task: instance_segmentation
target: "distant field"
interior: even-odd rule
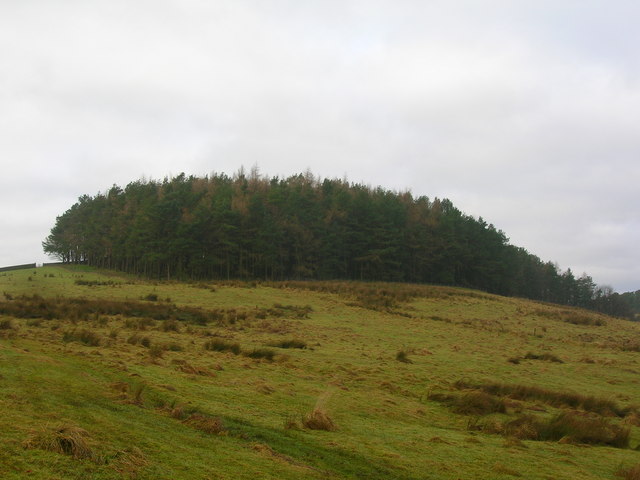
[[[640,325],[586,311],[444,287],[343,282],[242,283],[152,283],[118,273],[82,267],[56,267],[0,272],[0,479],[258,479],[345,478],[362,479],[527,479],[562,480],[640,478],[638,446],[640,442],[640,364]]]

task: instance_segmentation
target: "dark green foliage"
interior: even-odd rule
[[[13,324],[11,320],[12,319],[2,319],[4,320],[0,320],[0,330],[9,330],[13,328]]]
[[[109,281],[89,280],[78,279],[73,282],[77,285],[92,287],[95,286],[114,286],[120,284],[120,282]],[[54,274],[50,274],[51,277]]]
[[[270,343],[270,346],[279,348],[288,349],[294,348],[299,349],[305,349],[307,346],[306,342],[296,339],[289,339],[278,342]]]
[[[236,355],[241,354],[241,346],[237,343],[232,343],[219,339],[213,339],[204,343],[204,349],[208,350],[220,352],[230,352]]]
[[[413,363],[411,359],[408,357],[408,353],[405,349],[398,351],[396,355],[396,360],[403,363]]]
[[[539,354],[535,354],[531,352],[528,352],[524,357],[524,359],[533,360],[538,360],[547,361],[555,363],[565,363],[555,355],[549,353]]]
[[[253,359],[265,359],[272,362],[277,353],[273,350],[265,348],[259,348],[243,354],[246,356]]]
[[[242,170],[233,177],[221,175],[199,178],[182,174],[162,181],[138,181],[93,197],[85,195],[59,217],[43,245],[45,252],[65,262],[80,262],[99,267],[112,268],[156,278],[275,280],[341,279],[445,284],[471,287],[496,293],[593,308],[617,315],[631,315],[619,307],[624,303],[605,288],[598,288],[586,274],[576,279],[570,270],[561,273],[552,262],[545,263],[525,250],[509,244],[506,235],[482,219],[463,214],[448,200],[395,192],[334,179],[318,180],[308,173],[287,178],[263,178],[254,170],[248,176]],[[394,308],[393,297],[379,295],[360,299],[367,308],[385,309]]]

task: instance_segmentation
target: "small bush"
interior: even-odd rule
[[[159,344],[153,344],[149,349],[149,355],[154,359],[160,358],[162,357],[165,350],[164,346]]]
[[[403,349],[397,352],[396,357],[395,357],[397,361],[404,363],[413,363],[411,359],[409,359],[407,351]]]
[[[174,332],[180,332],[180,325],[178,321],[174,319],[167,319],[169,320],[164,320],[162,323],[161,329],[165,332],[173,331]]]
[[[151,347],[151,341],[149,337],[142,337],[138,334],[134,334],[127,339],[127,343],[134,345],[140,344],[141,345],[147,348]]]
[[[276,354],[277,353],[273,350],[265,348],[258,348],[260,349],[255,349],[250,352],[245,353],[245,357],[246,356],[253,359],[265,359],[272,362]]]
[[[4,320],[0,320],[0,330],[9,330],[14,328],[13,324],[11,319],[2,319]]]
[[[294,339],[288,339],[290,340],[285,340],[268,344],[273,347],[281,348],[286,349],[294,348],[301,349],[305,349],[307,346],[306,342],[300,340]]]
[[[148,301],[157,302],[158,300],[158,295],[154,293],[151,293],[142,298]]]
[[[236,355],[241,354],[241,348],[238,343],[234,343],[226,342],[223,340],[218,339],[214,339],[206,342],[203,346],[206,350],[222,352],[230,352]]]
[[[563,361],[556,356],[552,354],[547,353],[541,354],[535,354],[531,352],[528,352],[524,357],[524,359],[535,360],[540,360],[552,362],[557,363],[564,363]]]

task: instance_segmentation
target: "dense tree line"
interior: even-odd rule
[[[570,270],[563,272],[552,262],[544,262],[524,249],[511,245],[504,233],[482,219],[463,214],[448,200],[395,192],[336,179],[318,180],[309,173],[283,178],[264,178],[254,169],[248,175],[242,170],[231,177],[223,174],[199,177],[181,175],[161,181],[138,181],[93,196],[83,195],[72,207],[59,217],[43,245],[45,252],[65,262],[85,262],[91,265],[159,278],[212,279],[244,278],[274,280],[293,279],[346,279],[414,282],[472,287],[494,293],[599,309],[619,315],[628,315],[612,292],[596,286],[587,274],[576,278]]]

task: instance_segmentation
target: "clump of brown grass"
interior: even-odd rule
[[[493,471],[500,474],[504,474],[518,477],[522,476],[519,472],[499,462],[496,462],[493,467]]]
[[[504,400],[484,392],[472,391],[459,395],[455,395],[439,393],[433,393],[429,394],[428,399],[442,403],[450,407],[454,413],[465,415],[486,415],[494,413],[506,413],[506,404]]]
[[[599,416],[570,411],[561,413],[551,418],[545,419],[529,414],[522,415],[508,422],[491,421],[481,425],[477,423],[470,424],[470,428],[488,433],[501,434],[505,436],[522,440],[551,441],[558,441],[577,444],[606,445],[618,448],[627,448],[629,445],[630,429],[613,424]]]
[[[284,428],[288,430],[299,430],[300,428],[297,419],[295,415],[291,415],[287,417],[286,417],[284,421]]]
[[[461,380],[454,383],[454,387],[458,389],[475,389],[499,397],[506,397],[517,400],[528,401],[539,401],[551,406],[578,409],[603,415],[613,415],[623,417],[629,413],[629,408],[622,408],[615,402],[609,399],[601,398],[569,392],[559,392],[535,386],[515,385],[488,382],[475,384]]]
[[[621,467],[616,471],[615,475],[624,479],[622,480],[640,480],[640,464],[636,464],[635,466],[627,468]]]
[[[125,478],[136,478],[138,471],[142,468],[146,467],[149,463],[142,451],[136,447],[131,447],[124,450],[116,452],[116,453],[113,457],[115,461],[114,463],[114,467],[117,472]]]
[[[313,430],[335,431],[338,428],[329,415],[324,407],[330,396],[330,393],[324,393],[318,400],[312,411],[302,416],[302,425],[306,428]]]
[[[197,430],[210,434],[220,434],[226,431],[221,418],[217,417],[212,417],[199,413],[193,413],[182,422]]]
[[[79,342],[85,345],[90,346],[99,346],[101,342],[100,336],[94,332],[86,329],[76,330],[78,329],[73,329],[73,330],[64,332],[63,334],[62,341],[66,343],[69,342]]]
[[[302,420],[302,423],[304,427],[309,429],[316,430],[335,431],[337,428],[335,424],[328,414],[324,409],[316,407],[309,413],[304,416]]]
[[[184,364],[177,366],[177,370],[191,375],[208,376],[212,377],[215,376],[215,373],[201,367],[194,366],[190,364],[185,362]]]
[[[547,361],[555,363],[565,363],[555,355],[548,353],[539,354],[535,354],[529,351],[524,357],[524,359],[531,360],[538,360]]]
[[[98,460],[91,447],[90,437],[87,431],[75,425],[60,425],[53,428],[46,427],[40,431],[32,433],[23,443],[24,449],[38,449],[45,450],[70,456],[77,459],[88,459],[94,461]]]

